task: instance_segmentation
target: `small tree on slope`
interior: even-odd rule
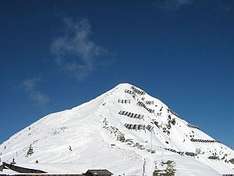
[[[32,145],[30,144],[29,148],[26,155],[27,157],[33,154],[34,153]]]
[[[166,172],[167,176],[174,176],[175,174],[176,169],[175,168],[175,162],[173,161],[168,160],[167,163]]]

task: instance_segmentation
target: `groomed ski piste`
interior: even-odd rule
[[[107,169],[115,175],[136,176],[144,175],[147,176],[152,176],[155,169],[159,169],[163,167],[161,163],[169,160],[175,162],[176,175],[181,176],[213,176],[225,174],[234,174],[234,163],[232,163],[234,156],[233,150],[201,131],[198,127],[187,122],[178,115],[169,107],[160,100],[149,95],[143,90],[133,85],[126,83],[118,85],[109,91],[94,99],[81,105],[68,110],[47,115],[36,122],[17,133],[0,145],[0,157],[2,162],[10,163],[14,160],[17,165],[24,167],[39,169],[51,173],[83,173],[90,169]],[[5,169],[0,173],[9,174],[14,174],[14,172]]]

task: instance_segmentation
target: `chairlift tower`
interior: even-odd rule
[[[154,128],[153,126],[150,130],[150,144],[151,154],[152,152],[152,144],[153,146],[152,133],[154,132]]]
[[[150,131],[151,136],[150,134],[150,144],[151,154],[152,152],[152,128]]]
[[[145,169],[146,161],[144,157],[143,168],[142,176],[145,176]]]

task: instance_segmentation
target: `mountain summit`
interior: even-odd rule
[[[72,109],[47,115],[19,132],[0,145],[0,157],[2,162],[10,163],[14,160],[17,165],[33,168],[41,169],[47,172],[58,173],[82,173],[89,169],[95,169],[102,168],[110,170],[115,175],[139,175],[151,176],[154,170],[162,168],[164,163],[171,161],[175,163],[176,175],[186,176],[191,175],[217,175],[234,173],[234,151],[208,135],[196,126],[187,122],[160,100],[149,95],[143,90],[131,84],[125,83],[118,85],[109,91],[90,101]]]

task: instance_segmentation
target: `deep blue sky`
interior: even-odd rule
[[[132,83],[142,88],[152,95],[160,98],[187,120],[195,124],[212,136],[230,146],[234,147],[234,50],[234,0],[181,0],[115,1],[105,0],[93,1],[89,0],[43,1],[6,0],[0,2],[0,121],[0,143],[16,132],[47,114],[76,106],[101,94],[122,82]]]

